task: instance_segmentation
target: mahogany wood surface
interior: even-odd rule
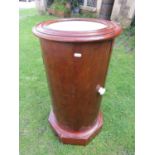
[[[121,29],[119,25],[112,21],[98,19],[88,18],[66,18],[62,19],[52,20],[42,22],[38,24],[33,28],[33,32],[37,37],[42,38],[49,40],[57,41],[62,42],[92,42],[96,41],[109,39],[113,38],[117,36],[121,33]],[[107,25],[107,28],[95,30],[96,31],[86,31],[82,32],[72,31],[64,31],[52,30],[45,27],[48,25],[57,22],[63,22],[66,21],[84,21],[97,22],[102,24]]]
[[[97,91],[97,87],[100,86],[104,87],[110,59],[114,37],[121,33],[121,28],[112,22],[101,20],[96,21],[107,23],[108,27],[107,30],[102,30],[95,32],[84,32],[78,33],[74,32],[72,33],[63,32],[59,31],[59,32],[48,31],[44,32],[43,27],[39,33],[37,29],[40,24],[33,28],[34,34],[38,36],[40,40],[42,51],[43,60],[45,65],[48,82],[49,87],[52,100],[53,110],[49,117],[49,122],[61,141],[64,143],[85,145],[98,133],[102,126],[102,118],[100,112],[99,112],[101,100],[101,96]],[[82,57],[75,57],[74,54],[76,53],[80,53]],[[47,21],[42,24],[46,23],[56,22],[54,21]],[[97,20],[95,19],[88,19],[91,21]],[[100,39],[96,38],[100,35]],[[61,21],[60,19],[55,21]],[[73,20],[78,20],[76,19],[70,19]],[[89,20],[87,19],[81,19],[84,20]]]

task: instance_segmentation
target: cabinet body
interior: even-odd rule
[[[40,40],[42,50],[42,54],[46,72],[51,96],[52,104],[52,110],[49,117],[49,122],[52,127],[59,138],[63,143],[74,144],[78,144],[85,145],[98,133],[101,128],[103,123],[102,116],[100,111],[101,97],[102,97],[99,91],[100,88],[104,88],[109,63],[114,39],[114,35],[117,33],[111,34],[106,33],[107,37],[106,39],[102,38],[104,35],[100,34],[100,36],[95,33],[95,37],[89,36],[94,34],[94,32],[88,33],[85,37],[78,33],[76,38],[71,32],[70,35],[66,40],[64,32],[58,38],[55,34],[56,32],[48,32],[52,34],[46,36],[42,34],[35,31],[33,32],[38,36]],[[108,28],[107,32],[110,30]]]

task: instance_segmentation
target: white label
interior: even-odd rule
[[[78,58],[82,57],[82,54],[80,53],[74,53],[74,57],[78,57]]]

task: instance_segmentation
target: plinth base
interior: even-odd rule
[[[65,144],[72,144],[81,145],[85,145],[94,137],[95,137],[102,127],[103,123],[101,111],[98,115],[96,123],[92,126],[87,129],[88,130],[80,131],[72,131],[61,128],[59,124],[58,124],[54,114],[52,111],[49,116],[49,119],[48,119],[51,126],[55,132],[58,136],[60,140],[61,141]]]

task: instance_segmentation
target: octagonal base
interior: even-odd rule
[[[101,111],[98,115],[96,123],[92,126],[85,130],[81,131],[73,131],[66,129],[65,129],[61,127],[60,126],[57,122],[57,121],[53,112],[51,112],[49,116],[49,119],[48,119],[51,126],[55,132],[58,136],[60,140],[61,141],[65,144],[72,144],[81,145],[85,145],[94,137],[95,137],[102,127],[103,123]]]

